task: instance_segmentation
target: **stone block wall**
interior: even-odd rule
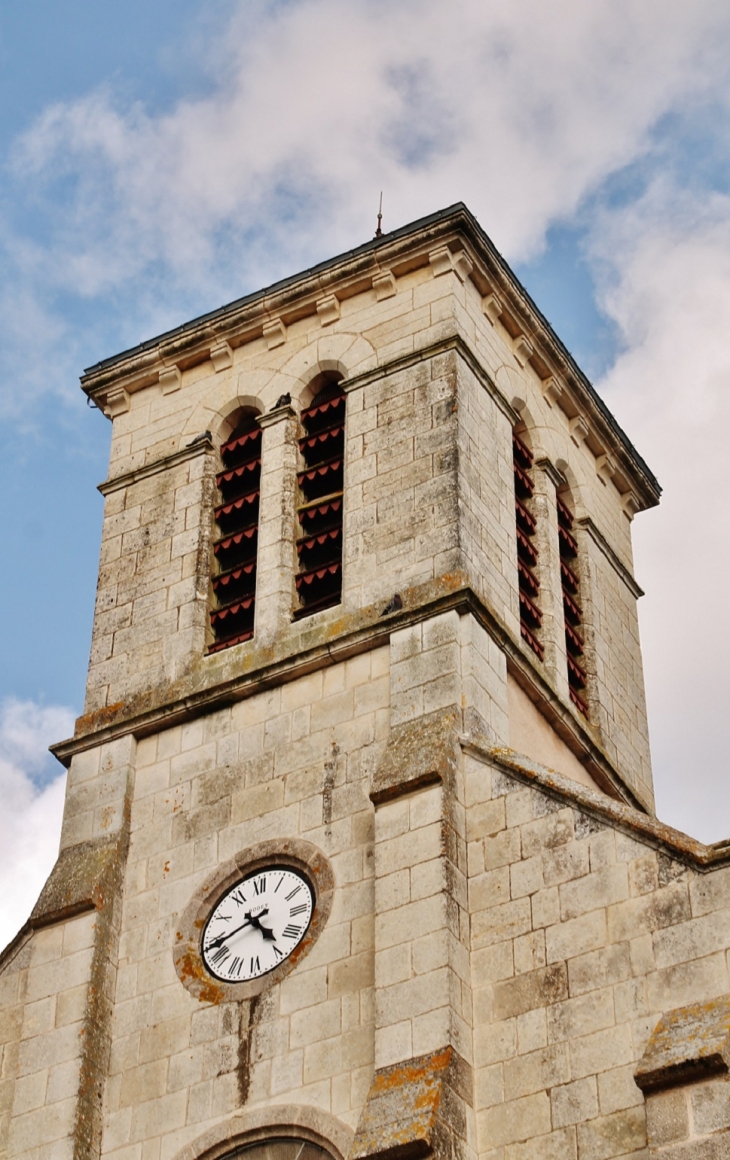
[[[332,310],[303,310],[271,340],[256,330],[241,341],[232,334],[226,355],[173,362],[167,346],[161,370],[154,371],[154,353],[146,354],[144,374],[126,386],[106,387],[114,425],[99,586],[84,728],[152,701],[163,702],[228,679],[232,672],[262,663],[256,649],[294,653],[304,645],[328,641],[367,608],[372,618],[402,588],[418,603],[454,585],[468,585],[572,717],[574,732],[585,727],[568,696],[559,587],[553,528],[541,528],[546,654],[542,665],[520,639],[510,439],[512,425],[524,421],[540,469],[542,522],[553,520],[555,479],[568,479],[577,520],[597,533],[582,532],[589,583],[584,586],[592,739],[644,807],[653,808],[631,550],[627,482],[588,425],[561,396],[561,387],[518,340],[503,308],[495,312],[469,250],[434,246],[387,276],[359,282],[356,292],[333,296]],[[236,406],[254,407],[264,418],[260,545],[255,640],[230,656],[206,657],[216,452],[205,443],[189,446],[207,428],[218,442]],[[309,383],[321,370],[337,371],[349,385],[345,468],[343,604],[300,625],[293,625],[296,519],[297,413],[308,400]],[[293,407],[276,412],[277,401],[289,392]]]
[[[498,1160],[560,1156],[585,1160],[648,1156],[645,1099],[634,1078],[648,1040],[663,1014],[691,1002],[704,1002],[729,993],[728,950],[730,943],[730,897],[726,867],[705,873],[691,862],[682,836],[643,829],[639,813],[605,805],[590,791],[550,792],[562,779],[519,777],[519,763],[510,765],[473,752],[466,757],[467,811],[475,1039],[474,1044],[476,1108],[480,1154]],[[722,1127],[718,1096],[727,1086],[690,1089],[685,1095],[648,1098],[650,1132],[657,1146],[703,1136]],[[678,1102],[709,1109],[704,1118],[661,1121],[661,1107]],[[680,1149],[667,1156],[694,1156]]]
[[[133,698],[176,679],[190,664],[191,658],[204,652],[206,639],[215,460],[207,447],[202,445],[190,455],[157,462],[155,470],[119,481],[106,495],[99,575],[85,708],[87,714]]]
[[[95,914],[88,913],[38,930],[19,949],[4,969],[0,981],[2,996],[2,1113],[0,1117],[0,1148],[4,1156],[27,1160],[71,1160],[78,1140],[84,1137],[80,1126],[79,1079],[84,1051],[85,1016],[91,975],[95,930]]]
[[[93,1074],[103,1097],[100,1156],[123,1160],[169,1160],[195,1155],[196,1140],[222,1139],[242,1109],[303,1108],[332,1118],[353,1135],[352,1160],[378,1153],[378,1139],[432,1149],[438,1158],[498,1160],[628,1160],[723,1155],[725,1077],[717,1073],[666,1091],[642,1091],[634,1078],[661,1017],[689,1003],[711,1003],[729,995],[730,872],[722,857],[600,793],[537,766],[504,746],[507,719],[505,659],[474,617],[450,611],[392,635],[390,644],[320,669],[183,724],[77,757],[72,768],[62,860],[70,866],[129,831],[120,871],[119,936],[100,943],[111,887],[88,894],[85,913],[31,929],[2,965],[4,1050],[1,1095],[8,1154],[38,1160],[74,1155],[85,1074]],[[173,957],[181,916],[211,872],[264,840],[285,845],[293,838],[310,842],[328,860],[335,880],[331,911],[317,940],[287,977],[241,1002],[185,986]],[[108,1021],[88,1015],[89,982],[102,955],[110,991]],[[100,1039],[96,1073],[87,1073],[82,1051]],[[57,891],[57,907],[79,905]]]

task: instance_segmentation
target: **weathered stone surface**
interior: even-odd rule
[[[729,1135],[725,1033],[730,935],[730,843],[708,848],[653,817],[629,517],[658,499],[656,482],[465,209],[456,207],[92,369],[84,383],[114,422],[87,702],[73,739],[55,750],[70,767],[60,859],[27,926],[0,960],[0,1151],[16,1160],[215,1160],[275,1136],[285,1160],[299,1140],[338,1160],[431,1151],[441,1160],[702,1160],[726,1154]],[[298,954],[255,984],[220,986],[201,966],[200,933],[221,891],[254,860],[291,860],[317,880],[315,914]],[[255,638],[207,655],[218,449],[243,407],[259,415],[262,429]],[[330,374],[340,376],[346,397],[341,603],[295,620],[301,413]],[[533,448],[544,660],[522,639],[512,436],[518,422]],[[556,493],[571,486],[585,631],[588,719],[569,697]],[[645,1056],[646,1098],[633,1078]]]
[[[693,1004],[664,1014],[652,1034],[635,1074],[636,1083],[644,1091],[702,1078],[710,1074],[727,1072],[730,1064],[730,996],[726,995],[701,1003]]]
[[[384,754],[374,774],[370,796],[375,803],[437,781],[449,783],[453,780],[459,759],[458,733],[461,714],[455,706],[432,712],[392,729]]]
[[[466,1134],[466,1118],[458,1113],[462,1104],[471,1102],[471,1070],[449,1046],[440,1051],[377,1070],[355,1136],[350,1154],[351,1160],[364,1160],[369,1156],[389,1157],[422,1156],[432,1152],[437,1157],[449,1155],[448,1140],[455,1136],[463,1139]]]

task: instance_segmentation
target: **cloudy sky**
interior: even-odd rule
[[[77,383],[82,368],[159,331],[370,238],[381,188],[387,230],[462,199],[479,219],[609,404],[664,486],[664,504],[634,521],[637,578],[646,590],[641,617],[659,815],[707,842],[730,836],[727,760],[730,732],[726,578],[730,569],[727,505],[730,399],[730,8],[725,0],[449,0],[129,0],[119,5],[77,0],[0,0],[0,534],[3,552],[0,642],[0,885],[0,944],[22,923],[55,857],[63,787],[61,768],[45,755],[46,744],[69,734],[83,700],[102,507],[95,485],[105,477],[110,428],[85,402]]]

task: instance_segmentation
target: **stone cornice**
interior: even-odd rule
[[[644,595],[644,591],[638,584],[630,571],[624,564],[590,517],[585,517],[576,521],[577,525],[587,532],[632,594],[637,600]]]
[[[246,669],[229,675],[215,671],[225,653],[202,658],[198,689],[181,695],[171,683],[160,700],[113,706],[78,719],[75,737],[52,746],[50,751],[67,767],[74,755],[130,733],[139,737],[212,713],[273,686],[296,679],[388,643],[391,633],[453,609],[461,614],[472,613],[507,655],[508,670],[605,792],[643,808],[600,747],[589,726],[583,723],[560,699],[541,674],[537,672],[504,625],[480,601],[459,572],[402,593],[404,608],[382,620],[382,603],[337,618],[338,632],[333,636],[324,623],[311,643],[286,642],[280,656],[272,656],[272,649],[252,650],[246,655]]]
[[[590,430],[591,449],[599,460],[606,457],[620,492],[634,491],[639,509],[656,505],[660,492],[658,483],[577,364],[464,204],[459,203],[313,268],[232,303],[88,369],[82,378],[83,390],[111,415],[105,400],[159,381],[159,375],[175,365],[182,370],[206,360],[225,342],[232,348],[261,337],[274,319],[284,327],[301,318],[315,314],[325,298],[337,302],[372,288],[373,281],[389,271],[395,278],[430,263],[433,253],[450,250],[454,275],[471,280],[486,300],[499,302],[491,322],[504,326],[544,382],[553,382],[555,399],[570,419],[580,415]]]

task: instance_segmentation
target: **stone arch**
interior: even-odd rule
[[[252,391],[238,391],[232,394],[230,381],[222,382],[219,389],[214,395],[199,403],[193,410],[185,426],[183,433],[183,444],[188,437],[194,437],[206,430],[210,431],[214,442],[218,445],[224,441],[234,428],[236,418],[246,411],[261,415],[265,409],[261,395]]]
[[[565,481],[557,490],[559,496],[566,496],[565,501],[577,518],[584,517],[587,513],[584,501],[584,489],[567,461],[560,456],[555,462],[556,468]]]
[[[290,393],[295,410],[301,410],[311,398],[310,384],[322,373],[333,372],[346,379],[365,372],[377,365],[376,352],[370,343],[361,336],[349,333],[339,333],[322,336],[291,357],[276,375],[282,381],[282,389]]]
[[[350,1150],[354,1134],[350,1128],[330,1114],[310,1105],[283,1105],[243,1110],[210,1129],[175,1154],[174,1160],[221,1160],[235,1155],[237,1149],[276,1140],[296,1140],[313,1144],[322,1149],[334,1160],[344,1160]]]

